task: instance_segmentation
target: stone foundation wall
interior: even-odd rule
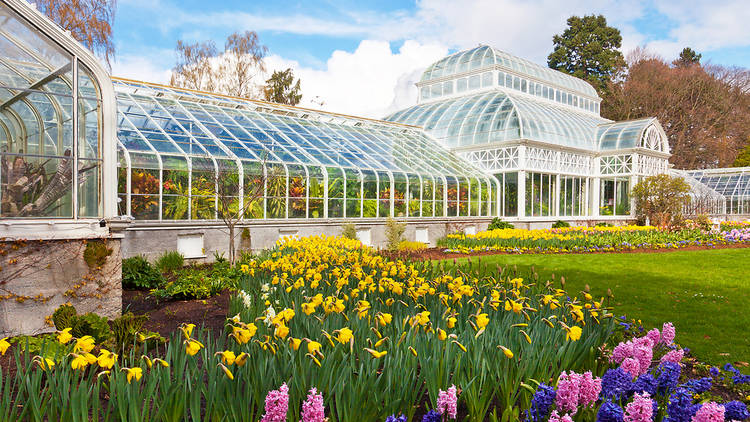
[[[122,307],[121,270],[121,240],[114,238],[97,239],[47,240],[0,240],[0,337],[19,335],[30,335],[53,331],[51,316],[55,309],[65,303],[73,304],[79,313],[93,312],[111,318],[120,316]]]
[[[214,253],[228,257],[228,236],[226,228],[214,222],[168,223],[136,222],[123,232],[122,257],[126,258],[142,254],[152,261],[165,251],[181,251],[186,257],[188,262],[210,262],[214,260]],[[305,221],[261,222],[239,227],[235,242],[236,251],[247,250],[257,251],[273,247],[279,239],[285,236],[297,236],[302,237],[318,235],[341,235],[344,223],[354,223],[361,239],[366,240],[369,236],[369,244],[374,247],[382,248],[386,246],[385,221],[380,219],[352,221]],[[435,246],[437,240],[447,233],[466,230],[481,231],[486,229],[490,222],[491,218],[468,218],[464,220],[446,219],[408,219],[399,221],[407,224],[403,239],[415,241],[418,234],[423,240],[425,235],[429,246]],[[191,256],[181,249],[181,240],[192,236],[201,245],[202,253]],[[248,236],[241,235],[246,227]]]

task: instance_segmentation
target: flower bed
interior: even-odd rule
[[[480,232],[475,235],[459,234],[450,234],[438,241],[438,246],[448,253],[472,253],[486,251],[495,251],[507,253],[577,253],[627,251],[639,249],[675,249],[693,246],[717,246],[750,241],[750,238],[734,237],[718,232],[704,232],[698,229],[669,230],[648,226],[619,226],[617,227],[571,227],[567,228],[527,230],[523,229],[502,229]]]
[[[607,385],[605,372],[613,365],[628,371],[641,371],[641,354],[621,352],[624,360],[609,362],[606,346],[625,331],[604,299],[593,298],[586,292],[567,292],[533,274],[523,276],[476,264],[455,266],[426,262],[412,264],[385,258],[354,240],[324,237],[285,241],[263,258],[241,263],[239,289],[232,299],[224,333],[213,333],[184,323],[165,345],[148,346],[147,339],[137,335],[131,348],[109,351],[101,348],[89,337],[73,338],[68,329],[57,333],[57,341],[32,354],[12,345],[15,375],[0,377],[0,420],[152,420],[323,421],[375,421],[516,420],[527,417],[523,411],[540,406],[534,392],[538,382],[559,379],[571,383],[580,378],[588,383]],[[601,401],[589,388],[585,404],[592,404],[589,415],[598,414]],[[651,352],[656,359],[671,346],[671,339]],[[559,409],[572,413],[572,392],[568,403]],[[11,346],[0,340],[0,353]],[[557,396],[561,382],[551,388]]]

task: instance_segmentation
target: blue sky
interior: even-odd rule
[[[269,50],[267,65],[270,71],[292,67],[302,80],[303,104],[345,113],[380,117],[387,112],[414,102],[417,95],[413,85],[424,67],[448,53],[484,43],[543,64],[552,47],[551,35],[563,31],[568,16],[601,13],[622,32],[624,54],[640,45],[671,60],[684,46],[690,46],[703,54],[703,60],[719,64],[750,67],[750,8],[745,0],[566,0],[421,0],[416,2],[323,0],[291,1],[119,0],[114,31],[118,56],[112,72],[120,76],[166,83],[175,60],[174,47],[178,39],[191,42],[213,39],[220,48],[227,35],[235,31],[255,30]]]

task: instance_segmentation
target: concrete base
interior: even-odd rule
[[[0,240],[0,318],[0,337],[19,335],[32,335],[55,330],[51,323],[51,315],[61,304],[70,303],[81,313],[93,312],[111,318],[121,315],[122,300],[121,277],[121,241],[115,238],[98,239],[40,240],[31,241],[17,240]],[[97,246],[104,246],[108,253],[99,264],[89,256],[89,265],[84,258],[87,243],[102,242]]]
[[[124,258],[142,254],[152,261],[165,251],[181,251],[189,262],[213,262],[215,253],[228,257],[228,230],[219,222],[136,222],[123,232],[122,254]],[[348,220],[291,220],[254,222],[238,227],[235,242],[236,251],[247,250],[258,251],[274,247],[277,241],[285,236],[295,236],[302,237],[320,235],[334,236],[342,233],[344,223],[354,223],[361,241],[377,248],[382,248],[386,246],[385,219],[361,219],[356,221]],[[460,219],[426,218],[402,219],[397,220],[407,224],[403,239],[414,241],[419,237],[424,242],[426,231],[426,243],[434,247],[437,240],[449,233],[467,230],[477,232],[485,230],[491,221],[490,218],[467,218]],[[246,227],[249,237],[241,235]],[[190,250],[180,250],[186,247]],[[190,238],[189,242],[183,240]]]

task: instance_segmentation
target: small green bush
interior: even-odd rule
[[[169,272],[173,272],[182,268],[184,264],[184,256],[177,251],[168,251],[170,252],[165,252],[156,260],[155,265],[162,273]]]
[[[113,334],[114,349],[121,353],[130,349],[135,343],[137,333],[143,331],[143,326],[148,319],[148,316],[144,315],[135,315],[131,312],[127,312],[121,316],[111,321],[111,326]]]
[[[613,227],[613,224],[608,223],[604,222],[601,222],[596,224],[596,227]]]
[[[488,227],[488,230],[505,229],[513,229],[514,225],[510,223],[503,221],[499,218],[495,216],[491,222]]]
[[[152,289],[157,288],[164,283],[164,279],[161,273],[142,256],[137,256],[124,259],[122,265],[122,283],[124,288],[139,289]]]
[[[108,319],[93,313],[87,313],[83,315],[78,315],[76,309],[72,305],[64,304],[53,312],[52,319],[56,329],[61,330],[71,328],[71,334],[75,337],[79,338],[88,335],[93,336],[97,343],[102,343],[110,339],[113,334],[109,326]]]
[[[62,357],[73,351],[73,343],[63,344],[58,342],[55,334],[45,334],[38,336],[17,336],[10,339],[9,343],[17,345],[21,352],[28,352],[29,355],[39,355],[45,358],[57,361]]]
[[[214,264],[214,269],[210,270],[201,270],[193,268],[179,272],[173,281],[167,283],[162,287],[151,291],[151,295],[157,299],[166,300],[180,300],[203,299],[219,294],[223,290],[229,288],[235,288],[238,282],[239,276],[239,270],[229,267],[228,263]]]
[[[557,220],[552,226],[552,228],[565,228],[570,227],[570,224],[567,222],[561,220]]]
[[[352,223],[346,223],[342,225],[342,231],[341,236],[348,239],[357,239],[357,235],[356,226]]]
[[[402,240],[402,238],[406,228],[406,223],[400,223],[390,217],[386,221],[385,233],[386,237],[386,247],[388,251],[393,252],[397,251]]]
[[[73,305],[63,304],[54,311],[52,315],[52,318],[55,328],[60,331],[66,328],[72,328],[76,321],[77,317],[77,311]]]

